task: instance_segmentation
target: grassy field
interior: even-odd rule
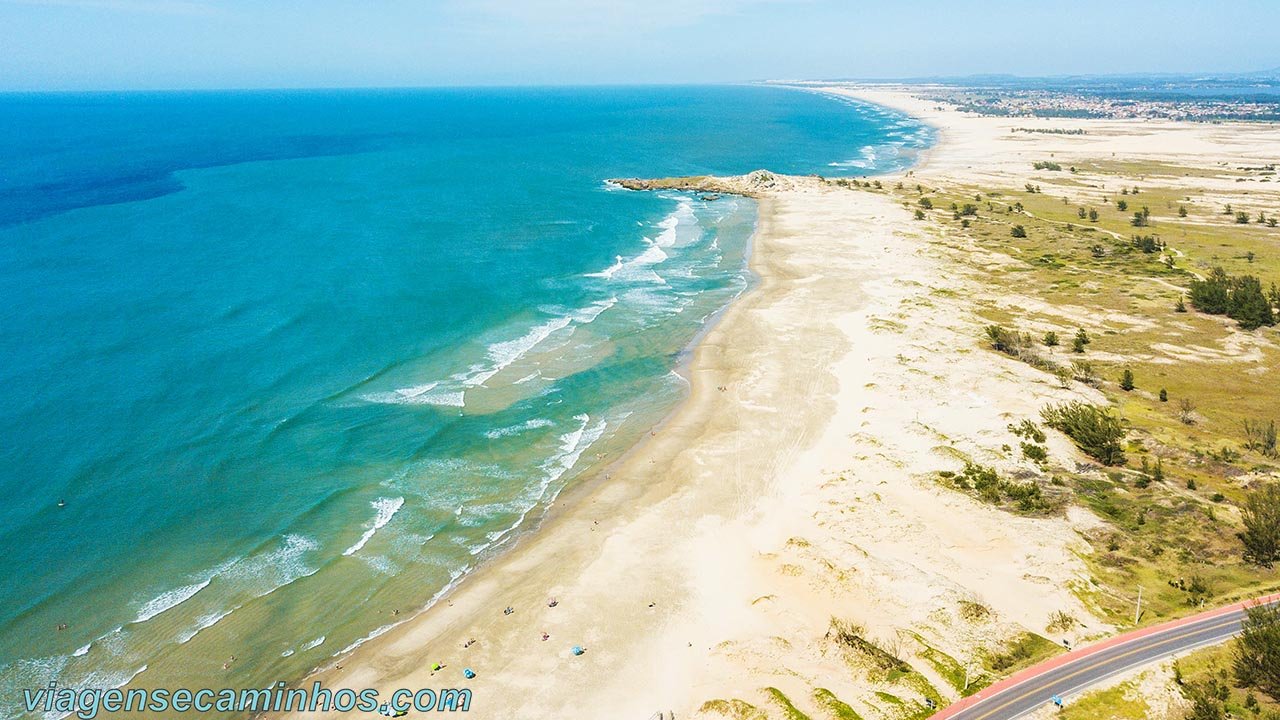
[[[1238,503],[1256,484],[1280,478],[1280,460],[1246,447],[1244,422],[1280,420],[1279,333],[1270,326],[1247,332],[1227,317],[1175,309],[1191,282],[1218,265],[1230,274],[1258,276],[1264,289],[1280,281],[1280,230],[1265,220],[1280,213],[1280,197],[1268,185],[1273,168],[1182,168],[1167,164],[1098,160],[1055,171],[1028,167],[1020,187],[888,185],[858,189],[893,194],[936,236],[935,248],[969,269],[974,292],[978,313],[987,321],[1029,336],[1046,370],[1085,362],[1083,376],[1106,396],[1128,429],[1125,466],[1104,468],[1081,457],[1064,466],[1044,467],[1042,485],[1069,487],[1071,501],[1092,509],[1107,525],[1088,538],[1097,551],[1086,557],[1094,576],[1076,592],[1109,621],[1120,627],[1132,625],[1137,588],[1144,589],[1143,625],[1280,587],[1276,574],[1242,561]],[[1072,338],[1082,328],[1090,339],[1082,354],[1073,352]],[[1125,369],[1132,373],[1134,389],[1119,387]],[[1048,332],[1058,335],[1056,347],[1042,344]],[[1248,223],[1239,222],[1235,212],[1247,212]]]

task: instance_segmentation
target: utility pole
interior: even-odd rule
[[[1135,627],[1137,625],[1140,617],[1142,598],[1142,586],[1139,586],[1139,589],[1137,599],[1137,603],[1135,608],[1134,623]]]

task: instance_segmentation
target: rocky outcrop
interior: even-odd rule
[[[675,190],[750,196],[755,196],[773,191],[790,189],[794,187],[796,179],[786,176],[778,175],[765,170],[758,170],[745,175],[720,177],[716,176],[692,176],[652,179],[628,178],[609,180],[613,184],[630,190]]]

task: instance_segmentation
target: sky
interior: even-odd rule
[[[997,73],[1023,75],[1254,71],[1280,67],[1280,46],[1273,38],[1280,21],[1280,0],[1078,0],[1074,1],[855,0],[0,0],[0,90],[49,90],[681,83],[731,82],[769,79],[892,78]]]

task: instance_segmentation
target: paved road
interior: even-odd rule
[[[1246,606],[1280,601],[1278,594],[1218,609],[1187,618],[1135,631],[1056,657],[1018,673],[936,713],[931,720],[1013,720],[1050,704],[1053,696],[1060,696],[1069,705],[1076,694],[1117,674],[1163,660],[1173,655],[1223,642],[1239,632]]]

